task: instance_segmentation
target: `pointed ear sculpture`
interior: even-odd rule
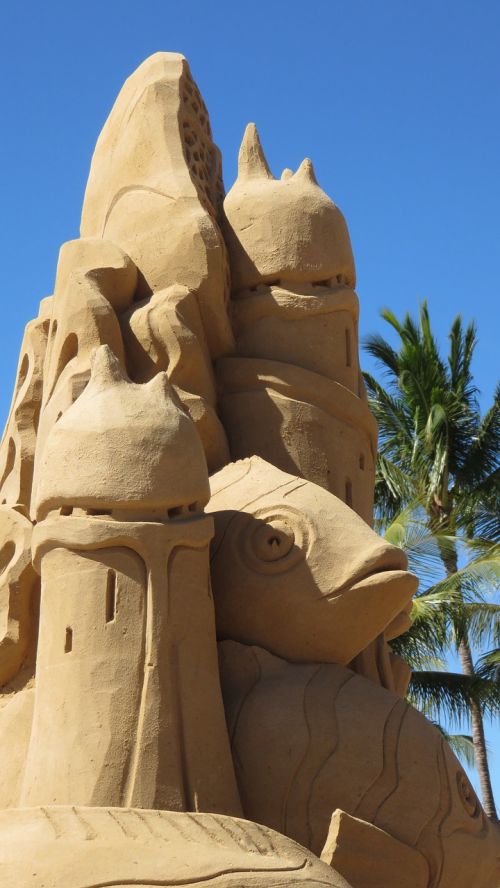
[[[304,182],[309,182],[315,185],[318,185],[314,169],[312,162],[309,158],[305,158],[301,163],[294,175],[295,180],[300,179],[306,181]]]
[[[254,178],[274,179],[264,154],[257,129],[255,123],[249,123],[246,128],[240,148],[238,160],[238,179],[242,180]]]

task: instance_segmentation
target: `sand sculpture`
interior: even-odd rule
[[[386,544],[371,530],[376,432],[359,371],[354,261],[344,216],[317,184],[310,160],[276,180],[269,170],[255,127],[249,124],[240,149],[238,179],[224,200],[219,153],[212,140],[207,110],[182,55],[161,52],[145,61],[125,84],[98,139],[84,201],[80,238],[61,248],[54,292],[26,328],[10,414],[0,449],[0,875],[4,888],[91,888],[191,884],[359,888],[496,888],[500,842],[498,827],[488,821],[459,763],[435,727],[403,701],[410,670],[390,649],[390,641],[408,628],[415,583],[402,552]]]

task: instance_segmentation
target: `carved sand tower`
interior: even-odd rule
[[[106,345],[96,351],[91,378],[83,393],[52,429],[44,447],[35,507],[38,522],[33,537],[34,564],[42,579],[37,668],[37,691],[31,738],[21,799],[23,804],[113,805],[239,813],[239,804],[226,732],[216,662],[215,629],[208,568],[208,547],[212,532],[211,519],[202,513],[209,496],[205,458],[194,425],[173,401],[172,390],[163,372],[143,386],[124,379],[119,363]]]
[[[275,180],[269,170],[255,126],[249,123],[239,153],[238,178],[224,201],[225,229],[230,258],[233,302],[232,308],[237,356],[219,360],[219,380],[224,393],[221,408],[234,459],[258,454],[286,472],[297,473],[331,491],[371,524],[372,516],[377,427],[367,405],[358,359],[358,301],[354,291],[355,271],[349,235],[341,212],[318,186],[310,160],[305,159],[295,174],[286,168],[280,180]]]
[[[376,436],[359,372],[354,264],[344,216],[317,184],[309,161],[275,181],[268,169],[255,128],[249,125],[240,150],[238,180],[224,200],[219,152],[213,142],[207,110],[182,55],[158,52],[126,80],[97,143],[85,196],[80,238],[62,245],[54,290],[25,332],[12,404],[0,452],[0,884],[6,888],[114,888],[209,884],[229,888],[496,888],[500,838],[441,733],[403,700],[410,669],[391,652],[390,640],[407,629],[417,579],[407,572],[406,556],[371,530]]]

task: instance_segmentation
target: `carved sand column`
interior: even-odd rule
[[[202,513],[208,497],[208,481],[202,447],[191,420],[172,402],[172,391],[163,373],[141,387],[127,382],[108,347],[99,348],[88,387],[49,434],[44,450],[37,504],[38,522],[33,543],[35,567],[43,577],[35,711],[21,804],[117,805],[185,811],[204,810],[235,814],[239,808],[219,686],[213,607],[209,578],[208,547],[213,531],[212,519]]]
[[[257,454],[288,473],[295,473],[330,490],[371,524],[372,516],[377,427],[368,407],[358,361],[358,300],[354,291],[355,271],[349,236],[342,213],[318,186],[310,160],[305,160],[294,174],[286,169],[280,180],[275,180],[266,162],[255,126],[249,123],[241,146],[237,180],[224,201],[226,239],[230,258],[232,283],[232,312],[237,354],[218,361],[218,379],[222,390],[221,411],[234,460]]]

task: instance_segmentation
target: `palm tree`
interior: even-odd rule
[[[443,360],[431,328],[428,308],[424,301],[416,323],[408,313],[401,322],[387,309],[381,314],[400,338],[397,351],[380,335],[368,337],[365,348],[377,361],[385,375],[385,387],[369,374],[364,374],[371,407],[379,424],[380,446],[376,483],[377,517],[388,523],[412,501],[419,501],[425,513],[427,526],[435,533],[440,558],[448,578],[457,577],[458,605],[448,617],[448,626],[452,626],[463,674],[472,686],[478,677],[472,653],[470,610],[465,578],[459,572],[460,545],[478,538],[495,544],[500,541],[500,521],[496,507],[500,502],[500,385],[496,391],[493,404],[483,417],[480,412],[471,367],[476,341],[475,325],[470,323],[464,330],[460,316],[453,322],[449,336],[450,344],[447,361]],[[497,819],[488,765],[482,712],[479,700],[470,696],[469,707],[475,756],[485,810],[492,819]]]
[[[386,528],[379,527],[387,541],[403,549],[407,553],[410,569],[419,576],[420,589],[413,603],[411,629],[391,642],[391,648],[413,668],[407,700],[427,715],[442,732],[458,756],[468,765],[472,766],[473,738],[463,734],[449,734],[438,721],[444,716],[451,725],[468,719],[472,702],[476,703],[483,714],[494,715],[500,711],[500,684],[497,673],[500,666],[500,653],[497,649],[483,656],[472,677],[447,671],[445,658],[452,642],[456,647],[455,624],[466,621],[468,638],[480,649],[500,639],[500,604],[488,602],[487,596],[491,588],[500,588],[500,545],[483,541],[467,541],[466,547],[470,556],[465,565],[454,574],[438,578],[442,571],[441,551],[449,545],[465,545],[462,540],[438,534],[430,530],[419,502],[406,507]]]

